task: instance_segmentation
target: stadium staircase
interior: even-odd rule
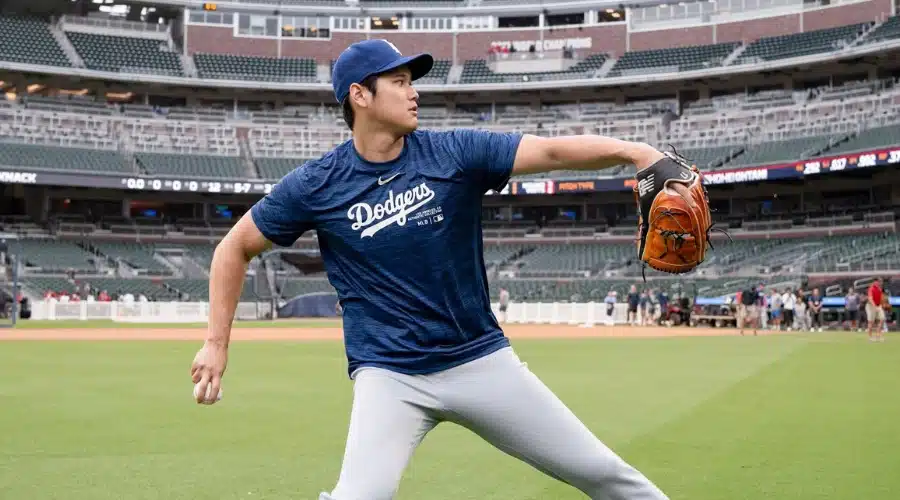
[[[728,66],[730,65],[743,54],[743,52],[747,49],[748,45],[743,43],[738,45],[735,50],[730,53],[722,62],[722,66]]]
[[[192,57],[183,53],[179,54],[179,56],[183,71],[187,77],[194,78],[198,78],[198,71],[196,66]]]
[[[180,261],[180,266],[185,278],[200,279],[209,279],[209,271],[197,262],[187,254],[181,256]]]
[[[248,179],[256,179],[263,178],[252,156],[252,150],[248,138],[248,129],[244,128],[238,128],[236,130],[240,155],[246,169],[246,175]]]
[[[847,48],[865,44],[868,43],[869,36],[874,32],[880,27],[885,24],[886,20],[878,20],[865,27],[860,35],[855,39],[851,42],[847,44]]]
[[[85,68],[85,63],[62,29],[60,28],[59,23],[54,24],[52,23],[48,25],[48,27],[51,33],[69,60],[73,67],[81,68]]]
[[[179,278],[183,277],[184,275],[181,268],[177,266],[163,256],[156,253],[153,254],[153,259],[169,270],[169,271],[174,277]]]
[[[451,68],[448,74],[447,83],[450,84],[458,84],[460,81],[464,67],[464,64],[454,64]]]
[[[612,69],[615,65],[618,60],[619,59],[610,57],[606,59],[599,69],[592,75],[592,78],[602,78],[606,76]]]
[[[316,68],[316,80],[320,83],[327,83],[331,82],[331,64],[318,64]]]

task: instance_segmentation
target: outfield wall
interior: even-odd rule
[[[127,304],[120,302],[88,302],[84,301],[64,303],[58,302],[39,301],[32,305],[32,318],[36,320],[110,320],[122,322],[151,323],[178,323],[207,322],[209,315],[209,302],[142,302]],[[266,302],[240,302],[235,315],[237,320],[253,320],[265,318],[271,313],[271,304]]]
[[[32,305],[32,318],[36,320],[108,320],[139,323],[181,323],[204,322],[208,320],[209,306],[208,302],[148,302],[127,304],[119,302],[81,302],[67,303],[40,301]],[[504,319],[499,310],[499,304],[494,303],[492,308],[496,316],[508,323],[583,324],[617,324],[626,322],[627,305],[616,303],[612,316],[606,314],[607,305],[602,303],[511,303]],[[270,317],[271,303],[240,302],[237,309],[236,320],[255,320]]]

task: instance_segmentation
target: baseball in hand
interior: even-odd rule
[[[195,399],[199,396],[200,390],[200,383],[195,384],[193,391],[193,395]],[[223,396],[223,391],[220,386],[216,400],[216,401],[220,401]],[[212,384],[207,385],[207,393],[206,398],[208,398],[212,389]]]

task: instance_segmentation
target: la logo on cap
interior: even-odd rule
[[[392,42],[385,40],[385,43],[389,45],[398,55],[402,55],[402,54],[399,50]]]

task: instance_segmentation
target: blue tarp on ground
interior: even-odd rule
[[[336,317],[337,315],[335,307],[338,300],[337,294],[332,293],[318,293],[314,294],[307,294],[294,297],[277,309],[278,318],[289,318],[330,317]]]

